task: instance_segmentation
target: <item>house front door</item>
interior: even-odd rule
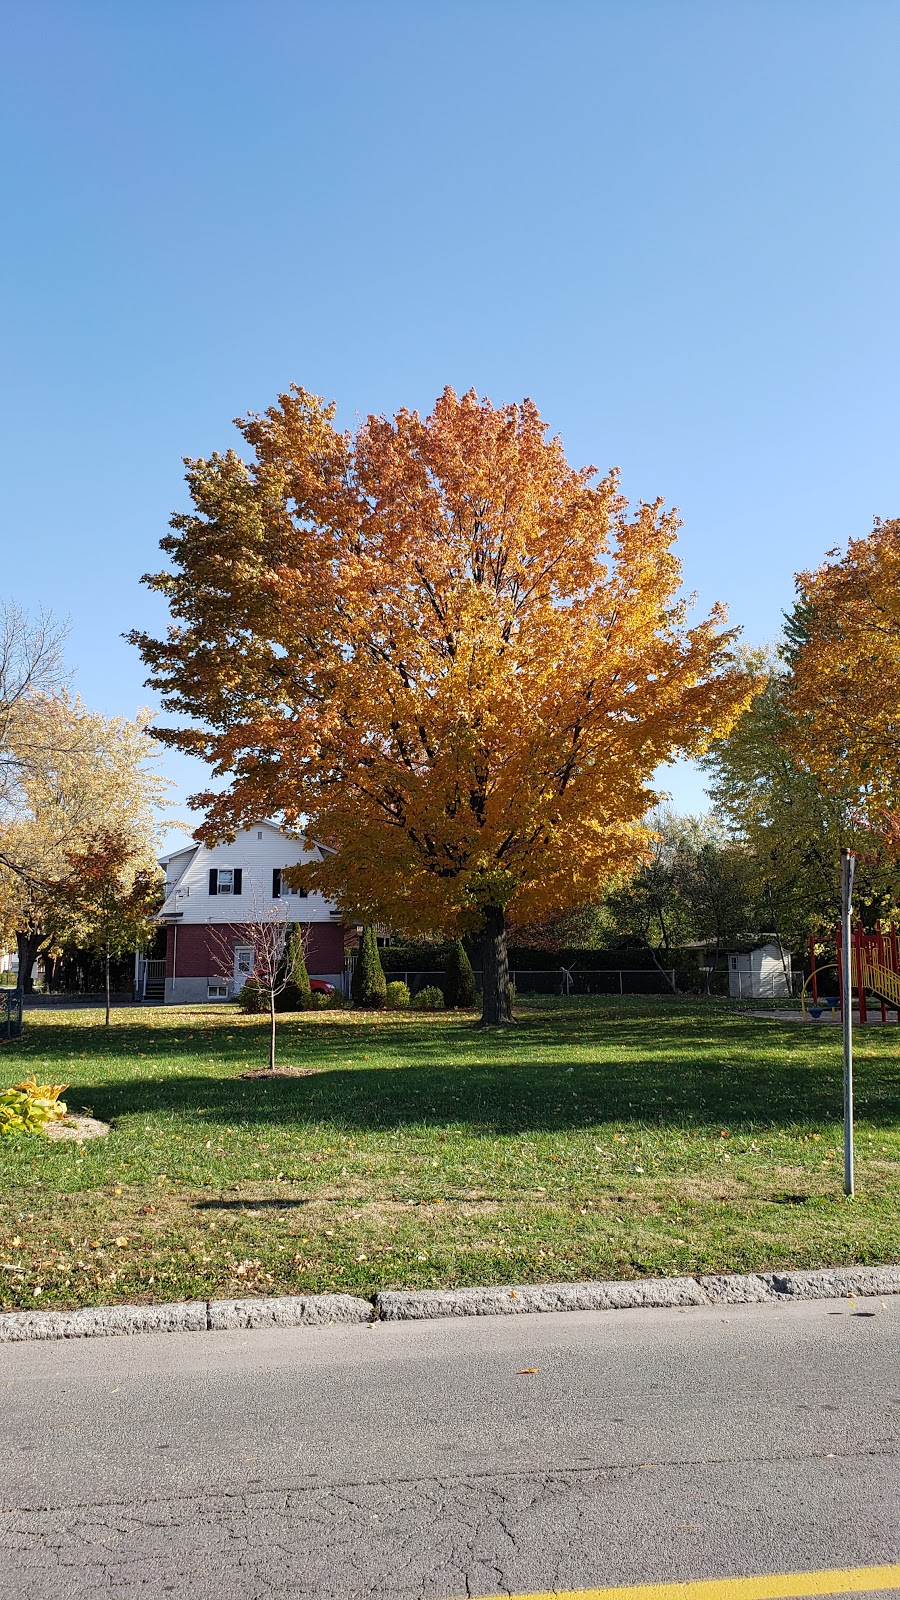
[[[234,955],[234,987],[235,993],[239,993],[247,980],[253,973],[253,947],[248,945],[236,945]]]

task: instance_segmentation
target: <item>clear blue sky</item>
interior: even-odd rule
[[[873,0],[442,0],[232,4],[225,0],[7,0],[3,28],[2,475],[2,589],[31,607],[44,602],[72,619],[70,652],[83,698],[110,714],[147,702],[141,663],[119,635],[131,625],[162,626],[161,607],[138,586],[172,510],[185,507],[181,458],[238,443],[231,418],[266,405],[293,379],[338,401],[340,421],[409,404],[425,410],[446,383],[503,401],[532,396],[576,463],[617,464],[631,498],[662,496],[682,509],[684,579],[705,606],[720,597],[754,643],[773,637],[792,596],[792,574],[881,516],[898,515],[898,393],[900,310],[900,4]],[[697,776],[682,770],[670,784],[683,809],[703,803]],[[183,791],[203,780],[186,758],[166,758]]]

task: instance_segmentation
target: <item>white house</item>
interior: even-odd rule
[[[263,821],[239,833],[233,842],[209,848],[194,842],[160,859],[166,878],[166,897],[158,918],[166,934],[149,959],[139,959],[135,981],[139,996],[183,1003],[227,998],[238,991],[252,970],[252,948],[248,943],[246,923],[263,921],[275,903],[289,921],[302,923],[308,931],[307,964],[309,972],[341,987],[344,973],[344,920],[341,912],[321,894],[292,889],[281,880],[284,869],[325,855],[322,846],[290,837],[271,821]]]

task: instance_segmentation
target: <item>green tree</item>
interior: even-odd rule
[[[470,1008],[478,1004],[478,991],[474,973],[468,956],[461,940],[456,940],[447,955],[445,966],[444,994],[446,1007]]]
[[[751,890],[763,920],[790,948],[799,949],[809,935],[833,930],[840,917],[840,853],[843,845],[859,850],[855,901],[867,926],[893,913],[897,897],[896,869],[880,838],[859,826],[857,789],[849,780],[841,791],[833,786],[825,789],[792,748],[793,717],[789,707],[790,672],[773,652],[767,660],[767,681],[728,735],[714,743],[703,759],[713,805],[732,838],[746,846]]]
[[[374,925],[366,925],[363,930],[351,985],[351,996],[355,1004],[365,1008],[378,1009],[385,1005],[387,993],[387,984],[378,949]]]
[[[727,945],[756,934],[761,924],[753,890],[751,857],[745,846],[728,838],[721,827],[707,818],[688,818],[673,860],[673,873],[677,894],[697,939],[703,939],[714,951],[714,965]]]
[[[661,971],[667,974],[676,963],[676,954],[687,944],[701,941],[715,948],[716,956],[727,943],[755,932],[761,923],[754,897],[749,851],[710,816],[679,816],[668,807],[659,809],[649,820],[656,836],[651,857],[632,879],[618,886],[607,898],[606,911],[617,934],[637,938],[647,947]]]
[[[641,940],[652,950],[668,957],[670,952],[695,935],[695,924],[684,902],[676,864],[685,839],[692,831],[695,819],[679,817],[670,807],[661,807],[647,819],[653,835],[649,857],[636,873],[613,888],[607,898],[606,903],[613,930],[620,935],[631,935]]]

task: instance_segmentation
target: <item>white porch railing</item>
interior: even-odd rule
[[[146,997],[148,984],[164,985],[166,977],[166,959],[144,959],[141,964],[138,982],[138,992],[141,997]]]

